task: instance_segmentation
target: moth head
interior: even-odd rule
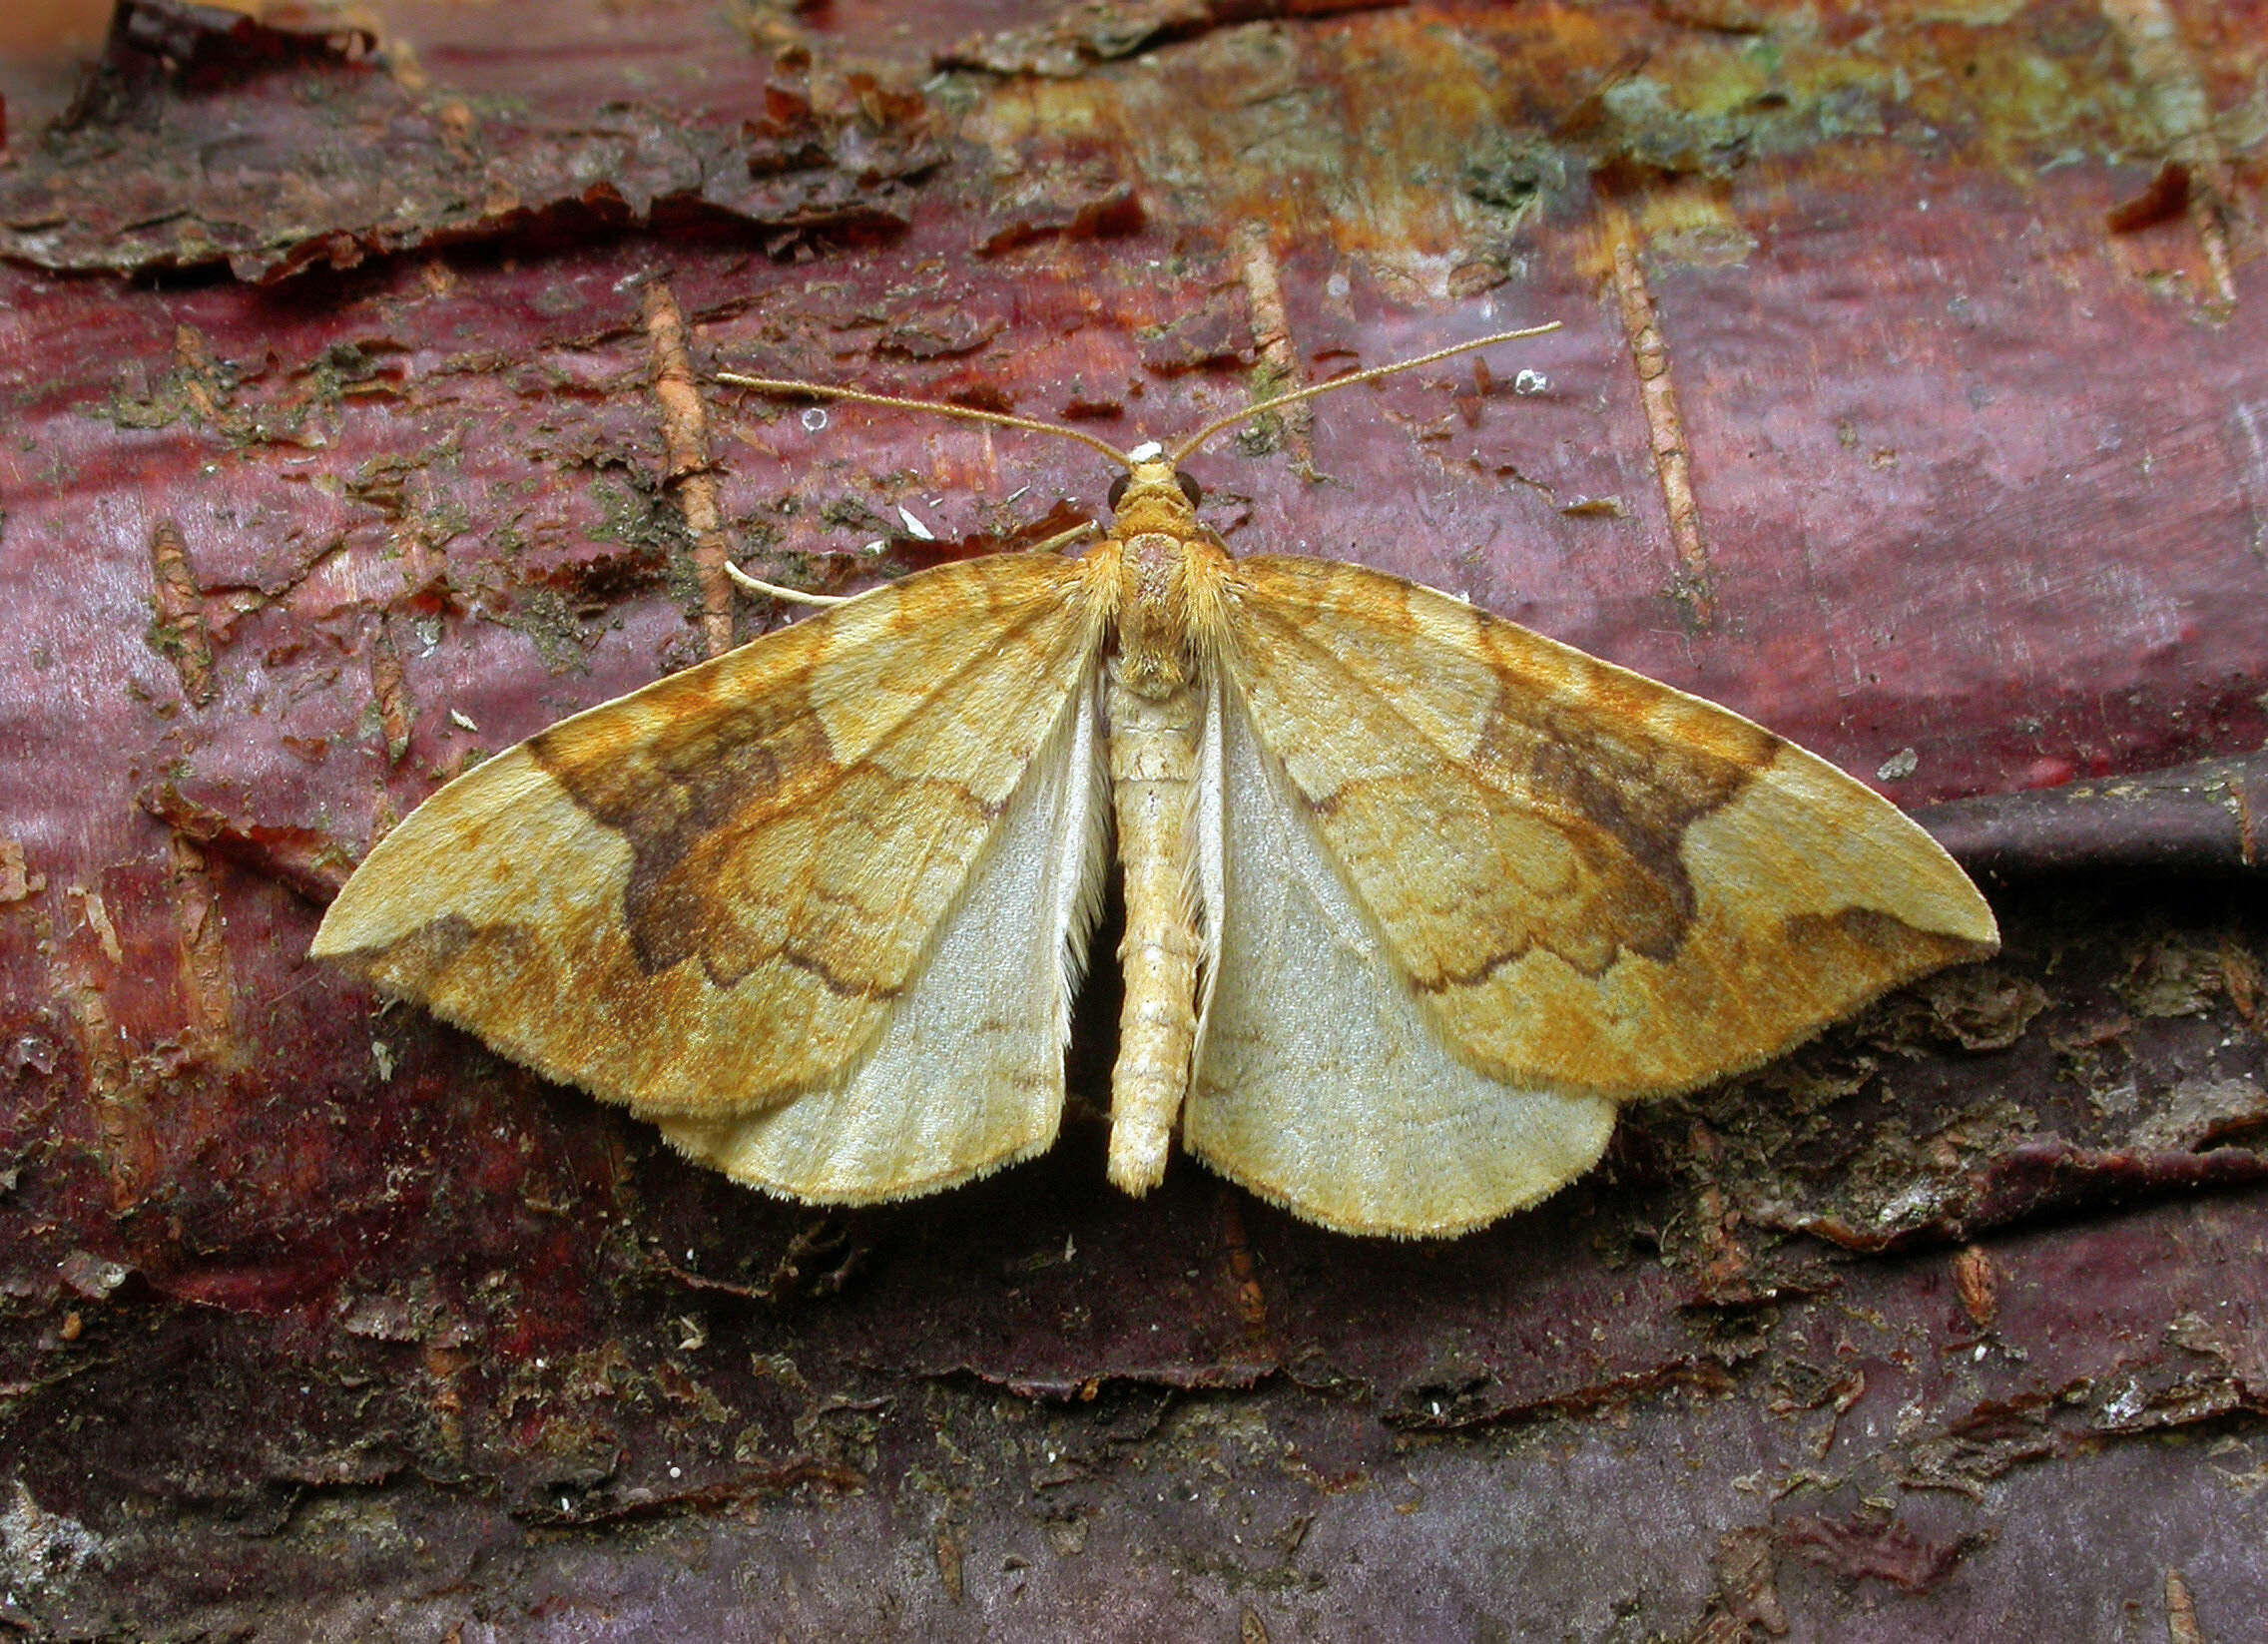
[[[1122,533],[1164,532],[1184,537],[1196,527],[1196,510],[1202,501],[1202,490],[1194,479],[1179,472],[1173,460],[1153,444],[1144,444],[1127,453],[1127,472],[1112,483],[1107,500]]]

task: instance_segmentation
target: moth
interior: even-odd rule
[[[1012,552],[918,571],[552,727],[448,783],[375,845],[328,910],[312,947],[539,1071],[653,1120],[675,1147],[747,1184],[812,1203],[865,1203],[937,1191],[1043,1152],[1058,1133],[1071,1010],[1115,837],[1126,912],[1107,1177],[1137,1196],[1163,1179],[1172,1140],[1218,1173],[1318,1224],[1358,1235],[1456,1235],[1539,1201],[1598,1160],[1622,1103],[1692,1089],[1761,1064],[1901,982],[1997,948],[1986,901],[1927,832],[1854,779],[1741,717],[1405,580],[1345,562],[1228,553],[1178,464],[1225,427],[1316,393],[1546,329],[1537,326],[1309,386],[1215,421],[1166,451],[973,408],[759,377],[723,381],[1048,431],[1087,443],[1119,465],[1110,522],[1082,552]]]

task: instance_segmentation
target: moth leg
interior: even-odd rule
[[[725,565],[728,577],[745,592],[766,596],[785,602],[820,607],[840,606],[858,596],[839,596],[806,592],[756,578],[728,560]]]
[[[1034,554],[1059,552],[1099,530],[1098,522],[1088,520],[1019,551]]]

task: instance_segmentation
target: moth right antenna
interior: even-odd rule
[[[1432,363],[1448,357],[1509,341],[1545,334],[1560,328],[1561,321],[1552,321],[1532,326],[1494,333],[1410,358],[1364,369],[1286,392],[1218,418],[1183,440],[1171,451],[1169,460],[1177,466],[1214,436],[1243,421],[1318,395]]]

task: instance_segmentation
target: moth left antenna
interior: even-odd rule
[[[1132,468],[1128,455],[1098,438],[1068,426],[947,402],[878,394],[851,388],[795,379],[768,379],[721,371],[716,374],[718,382],[775,394],[797,394],[920,412],[997,425],[1066,438],[1090,446],[1123,468]]]
[[[1399,372],[1421,367],[1449,357],[1506,342],[1540,335],[1559,329],[1562,322],[1554,321],[1493,333],[1444,347],[1421,355],[1352,372],[1274,396],[1213,420],[1173,447],[1168,459],[1177,466],[1212,437],[1244,421],[1297,402]]]

